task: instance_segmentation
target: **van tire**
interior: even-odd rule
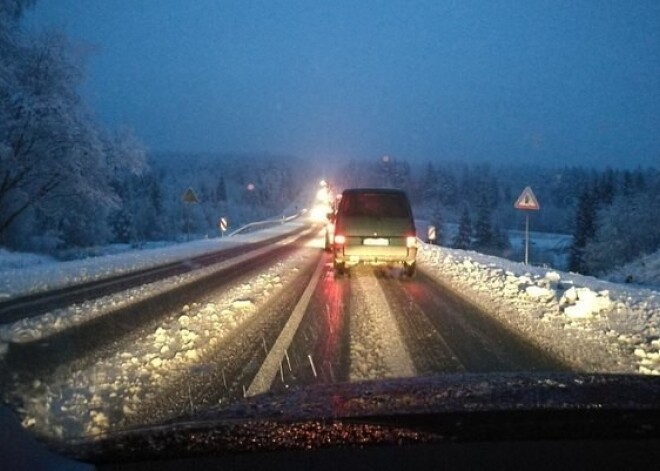
[[[416,262],[409,263],[411,264],[404,263],[404,274],[410,278],[413,278],[416,272]]]
[[[341,277],[346,274],[346,270],[345,263],[339,263],[335,262],[334,265],[335,277],[337,278]]]

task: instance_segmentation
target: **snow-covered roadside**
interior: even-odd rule
[[[473,252],[437,247],[424,244],[417,257],[424,271],[470,300],[520,334],[557,355],[573,367],[583,371],[596,372],[660,374],[660,292],[628,285],[614,283],[589,277],[531,266]]]
[[[186,259],[222,249],[260,241],[279,235],[295,231],[307,223],[303,221],[295,221],[258,231],[229,238],[219,238],[200,240],[162,248],[142,250],[67,262],[56,262],[16,269],[0,270],[0,301],[19,296],[36,293],[101,279]]]
[[[632,283],[646,286],[652,289],[660,290],[660,250],[651,254],[645,255],[632,262],[613,270],[604,276],[611,281],[622,283]]]
[[[20,386],[11,395],[21,401],[23,425],[49,437],[61,438],[99,435],[111,430],[119,430],[129,425],[138,411],[149,411],[149,405],[161,404],[170,400],[162,394],[183,378],[197,375],[206,381],[213,376],[224,378],[224,374],[213,360],[234,332],[287,287],[299,273],[318,260],[319,248],[309,245],[313,250],[302,248],[251,278],[249,282],[218,290],[199,302],[179,306],[178,310],[165,316],[144,335],[140,334],[121,340],[116,350],[98,358],[89,366],[71,370],[62,367],[50,375]],[[171,407],[180,407],[172,412],[174,416],[198,407],[197,398],[188,391],[178,391],[185,396],[190,394],[184,404],[172,400]]]
[[[208,267],[143,285],[79,304],[60,309],[38,316],[22,319],[11,324],[0,325],[0,358],[7,348],[2,343],[23,343],[37,341],[64,330],[78,326],[91,320],[111,313],[134,303],[153,297],[177,287],[189,285],[216,272],[240,265],[259,255],[271,250],[273,247],[265,247]],[[293,235],[278,242],[277,245],[286,245],[296,240],[298,236]],[[306,233],[314,229],[309,229]]]
[[[57,263],[57,260],[48,256],[31,253],[25,253],[15,252],[0,248],[0,273],[10,270],[23,269],[36,266],[54,263]]]

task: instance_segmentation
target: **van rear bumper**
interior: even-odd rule
[[[393,263],[403,263],[410,264],[414,262],[416,258],[417,248],[413,247],[409,248],[404,246],[386,247],[356,246],[335,246],[334,251],[334,259],[335,263],[350,265],[364,264]]]

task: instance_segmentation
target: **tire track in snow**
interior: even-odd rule
[[[354,268],[353,285],[351,296],[350,333],[350,364],[349,377],[350,381],[357,381],[392,377],[409,377],[417,375],[414,364],[403,340],[394,316],[391,311],[385,295],[372,270],[364,271]]]

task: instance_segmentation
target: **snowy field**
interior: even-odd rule
[[[567,234],[530,231],[529,259],[531,265],[548,266],[564,270],[568,265],[568,249],[572,241],[572,236]],[[508,252],[500,255],[514,261],[524,261],[525,233],[520,230],[507,230],[511,248]],[[443,235],[443,246],[450,246],[458,231],[458,224],[446,223],[442,225]],[[425,220],[416,220],[417,231],[420,238],[426,241],[429,223]]]
[[[660,290],[660,251],[644,256],[634,261],[616,269],[606,275],[609,280],[621,283],[633,283],[646,286],[653,289]]]
[[[660,374],[660,292],[627,284],[620,284],[585,276],[526,265],[473,252],[434,247],[425,244],[418,257],[422,268],[432,276],[494,316],[520,335],[549,350],[578,370],[596,372]]]
[[[568,265],[568,250],[572,242],[572,236],[565,234],[550,233],[530,231],[529,252],[529,258],[530,264],[537,265],[551,266],[560,269],[565,269]],[[518,230],[507,230],[512,249],[512,254],[506,258],[516,261],[524,261],[525,232]]]
[[[0,274],[10,270],[27,268],[46,264],[57,263],[57,261],[51,257],[43,255],[28,253],[19,253],[6,250],[7,249],[0,248]]]

